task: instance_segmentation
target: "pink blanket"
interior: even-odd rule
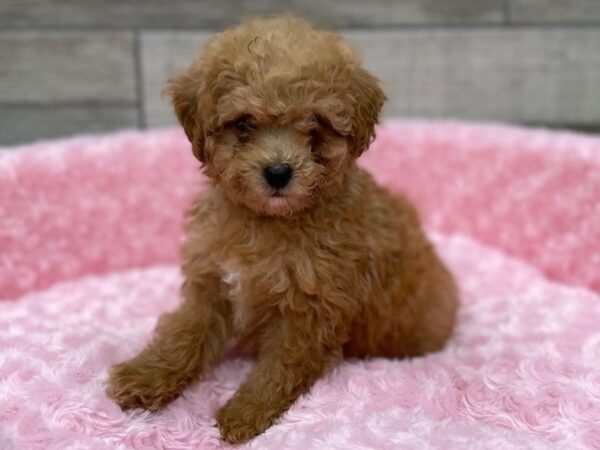
[[[396,122],[380,127],[376,142],[361,162],[386,186],[407,192],[418,204],[437,247],[459,280],[463,296],[457,331],[445,351],[409,360],[351,360],[343,363],[300,399],[277,424],[248,444],[247,448],[357,449],[494,448],[503,449],[600,448],[600,140],[573,134],[488,125]],[[246,357],[230,357],[160,413],[123,412],[103,394],[109,365],[134,355],[146,343],[159,314],[176,306],[180,276],[177,264],[182,210],[203,183],[184,137],[178,130],[157,130],[34,144],[15,151],[0,153],[0,300],[0,386],[0,449],[222,448],[213,419],[215,411],[234,391],[254,362]]]

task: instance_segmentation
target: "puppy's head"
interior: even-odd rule
[[[203,163],[206,174],[222,187],[232,200],[262,214],[273,215],[289,215],[313,205],[324,191],[341,186],[344,172],[369,145],[374,135],[374,127],[385,98],[376,79],[363,68],[355,51],[348,47],[337,34],[316,30],[304,21],[292,18],[250,20],[235,28],[217,35],[205,45],[195,61],[186,71],[171,80],[168,87],[176,114],[190,141],[195,155]]]

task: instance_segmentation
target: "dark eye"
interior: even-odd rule
[[[254,126],[252,121],[252,117],[249,115],[245,115],[241,116],[235,120],[234,125],[237,130],[242,133],[247,133],[253,130]]]
[[[322,140],[322,128],[323,124],[319,119],[315,117],[310,122],[310,127],[308,130],[308,134],[310,141],[311,146],[314,150],[318,147]]]

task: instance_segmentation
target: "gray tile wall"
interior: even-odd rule
[[[167,100],[160,97],[161,90],[169,75],[186,67],[200,44],[213,32],[238,21],[245,15],[293,12],[340,31],[362,51],[366,66],[382,79],[389,99],[384,116],[476,119],[592,129],[600,129],[600,0],[304,0],[218,0],[92,0],[75,2],[71,0],[0,0],[0,145],[85,132],[99,132],[122,128],[169,125],[175,121]]]

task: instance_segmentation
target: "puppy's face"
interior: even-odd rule
[[[346,136],[332,127],[325,119],[309,109],[291,116],[268,117],[262,114],[253,114],[253,108],[249,106],[224,125],[220,131],[208,137],[206,145],[210,148],[209,173],[221,184],[232,199],[258,212],[270,215],[286,215],[304,209],[314,203],[324,190],[341,181],[344,170],[349,158]]]
[[[203,163],[206,174],[221,186],[232,200],[259,213],[269,215],[290,215],[314,205],[325,191],[341,186],[344,172],[370,143],[379,112],[385,98],[374,78],[360,66],[357,56],[336,34],[317,31],[305,22],[297,19],[285,18],[266,20],[253,20],[217,36],[204,47],[199,57],[188,70],[171,81],[169,87],[176,113],[190,140],[195,154]]]

